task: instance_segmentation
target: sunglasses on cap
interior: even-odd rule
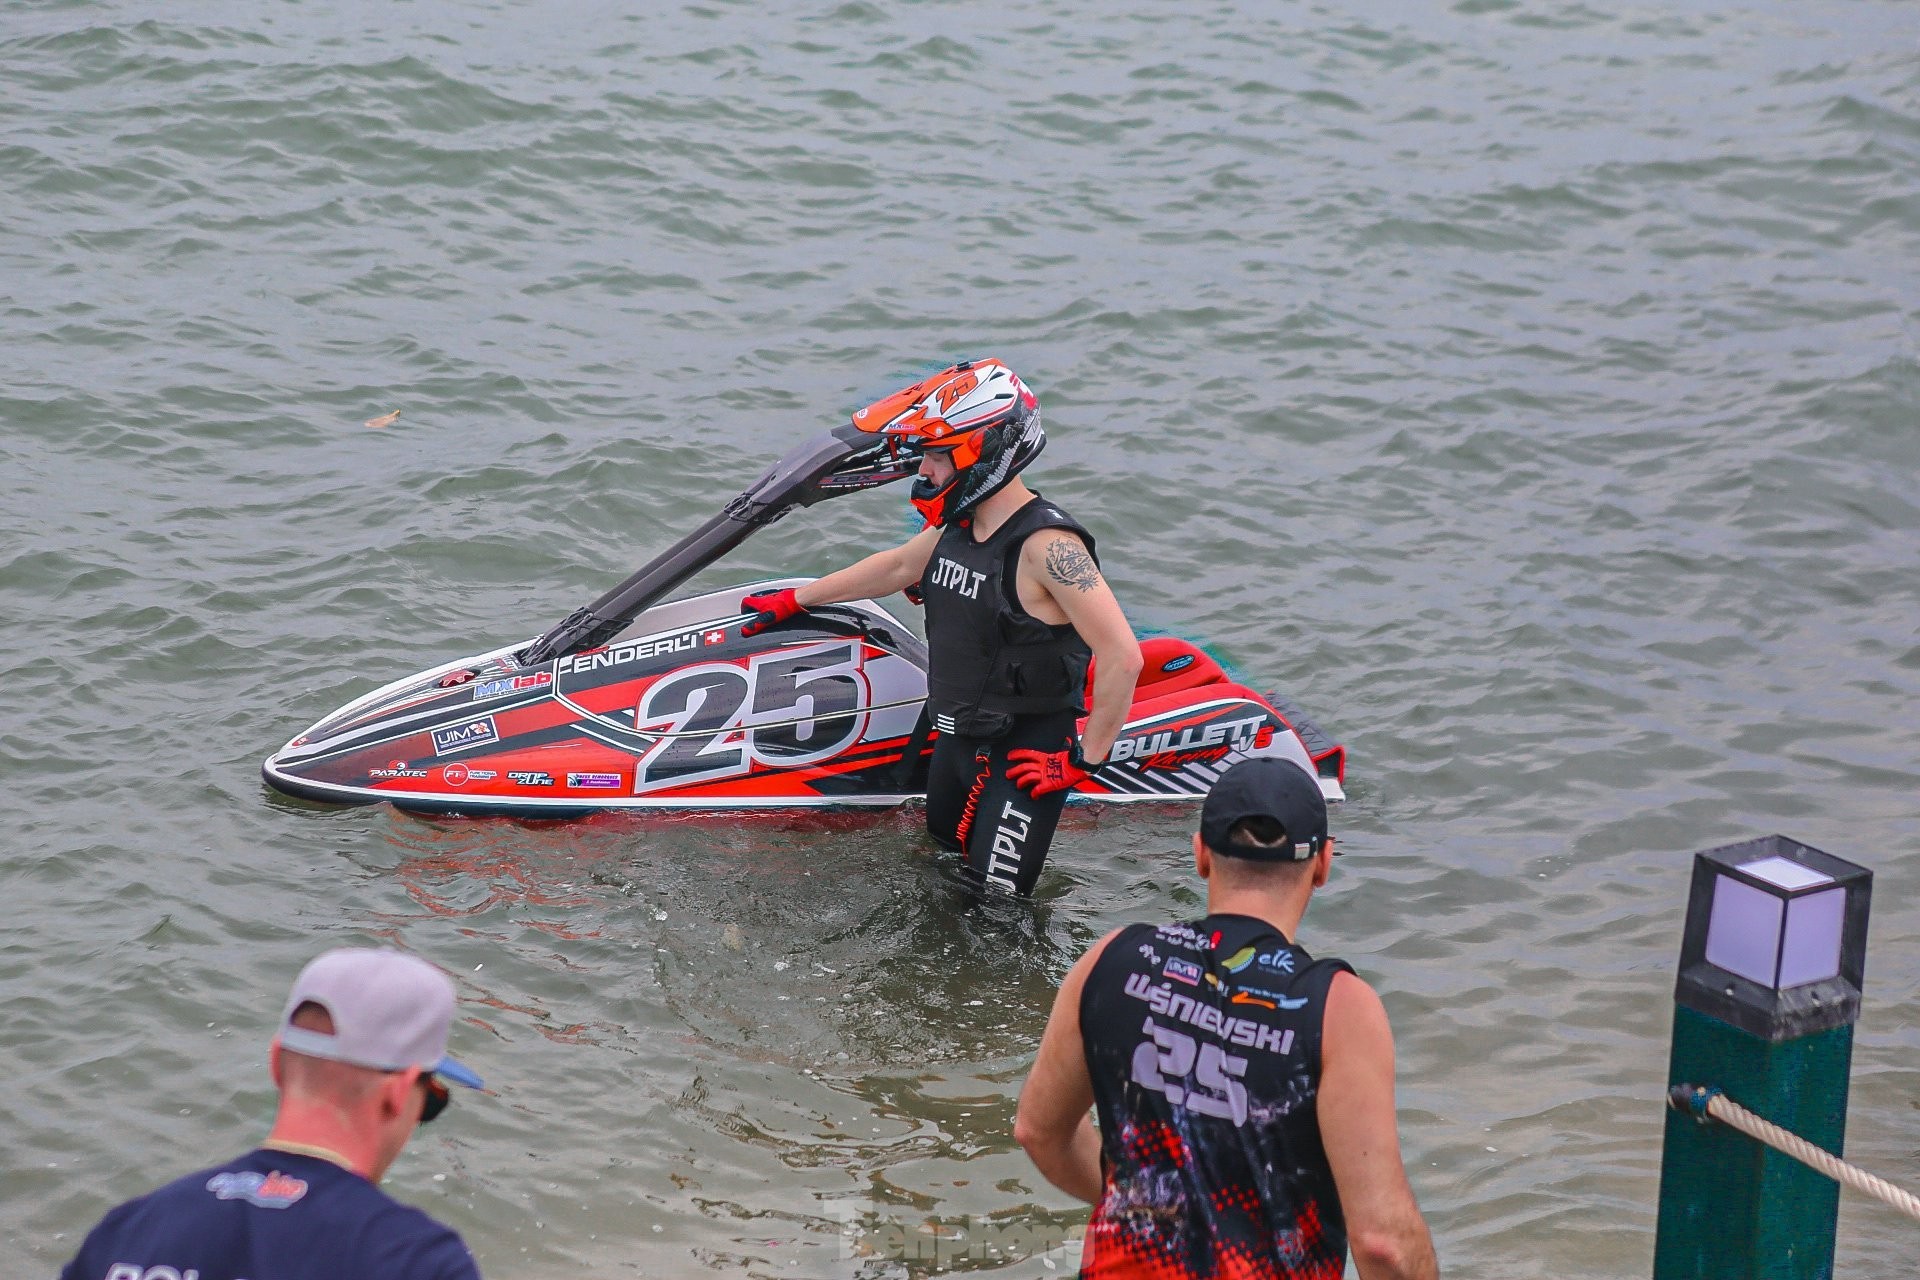
[[[427,1086],[419,1123],[428,1123],[438,1118],[447,1108],[450,1102],[450,1091],[447,1085],[431,1074],[423,1072],[418,1080]]]

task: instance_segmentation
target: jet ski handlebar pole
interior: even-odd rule
[[[912,467],[893,456],[886,443],[846,425],[796,448],[717,514],[600,598],[568,615],[520,654],[521,666],[532,666],[606,643],[632,622],[638,614],[761,528],[778,520],[795,507],[811,505],[828,498],[900,479],[912,473]]]

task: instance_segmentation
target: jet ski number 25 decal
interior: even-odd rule
[[[648,688],[636,711],[636,730],[665,736],[640,757],[636,768],[635,792],[642,793],[748,774],[755,765],[786,769],[826,760],[857,740],[866,724],[867,686],[858,642],[842,642],[753,656],[746,667],[728,663],[700,664],[674,670]]]

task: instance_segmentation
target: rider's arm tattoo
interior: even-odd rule
[[[1046,566],[1049,576],[1060,583],[1083,592],[1092,590],[1100,581],[1099,571],[1088,552],[1076,542],[1067,538],[1057,538],[1049,545],[1046,552]]]

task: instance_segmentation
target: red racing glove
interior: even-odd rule
[[[742,637],[749,637],[806,611],[797,601],[795,589],[788,588],[773,592],[747,595],[741,600],[740,609],[756,615],[741,627]]]
[[[1028,748],[1011,749],[1006,755],[1011,765],[1007,776],[1016,785],[1037,799],[1057,791],[1070,789],[1086,778],[1104,762],[1089,764],[1082,755],[1077,738],[1066,750],[1049,752]]]

